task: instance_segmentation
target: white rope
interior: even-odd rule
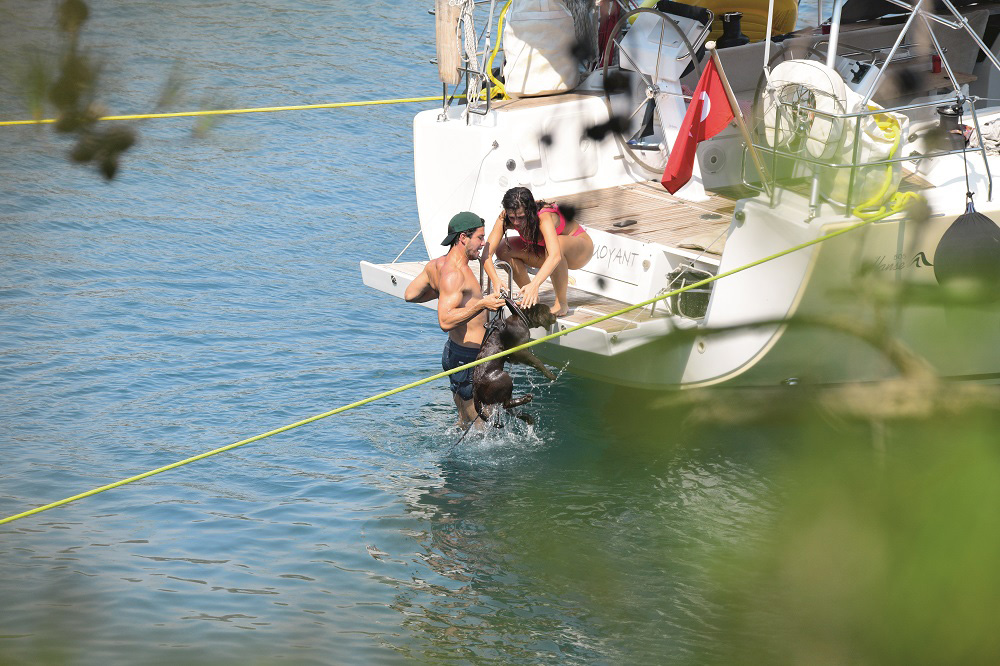
[[[464,0],[462,7],[460,18],[463,33],[462,40],[466,67],[473,72],[479,72],[480,68],[478,56],[478,41],[475,29],[473,12],[475,7],[474,0]],[[477,76],[469,75],[467,79],[467,105],[465,113],[468,114],[470,108],[474,101],[478,102],[482,86],[482,80]],[[450,2],[461,2],[461,0],[450,0]]]
[[[772,89],[770,74],[770,57],[771,35],[773,26],[774,4],[774,0],[769,0],[768,13],[765,35],[764,57],[763,70],[768,85],[768,89]]]
[[[422,232],[422,227],[406,245],[403,249],[395,258],[391,263],[396,263],[399,259],[416,239]]]

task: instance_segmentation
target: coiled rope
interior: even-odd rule
[[[887,163],[885,167],[884,179],[880,188],[870,199],[859,204],[852,210],[852,214],[862,219],[875,216],[882,215],[888,211],[898,211],[920,196],[913,192],[897,192],[887,195],[894,184],[894,173],[899,168],[898,163]],[[902,128],[898,120],[890,114],[876,114],[872,117],[877,127],[882,131],[885,138],[892,140],[892,145],[889,151],[888,158],[895,158],[898,154],[902,136]],[[877,111],[879,107],[872,105],[867,105],[868,111]]]
[[[689,290],[698,288],[719,280],[779,258],[801,249],[827,241],[899,212],[897,208],[841,229],[802,243],[728,271],[674,290],[557,332],[542,337],[512,348],[364,399],[296,422],[189,458],[102,486],[1,519],[0,524],[4,524],[153,476],[266,438],[370,403],[448,376],[490,361],[501,358],[644,307]]]
[[[223,115],[323,109],[398,104],[439,101],[441,96],[433,96],[395,99],[361,101],[306,105],[210,110],[104,116],[98,119],[104,121],[132,120]],[[41,119],[0,121],[0,126],[34,125],[56,123],[56,118]]]

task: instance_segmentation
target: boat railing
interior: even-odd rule
[[[494,259],[493,264],[498,271],[504,271],[507,276],[507,285],[506,290],[508,294],[513,294],[514,285],[513,276],[513,270],[511,266],[508,262],[498,259]],[[480,274],[479,278],[481,291],[485,294],[493,293],[494,289],[491,278],[485,271],[485,264],[480,261]]]
[[[932,28],[932,23],[963,32],[979,49],[980,53],[1000,72],[1000,60],[951,0],[935,0],[935,7],[948,10],[937,14],[923,6],[931,4],[925,0],[908,3],[903,0],[885,0],[909,14],[890,49],[862,49],[839,42],[840,3],[835,3],[829,40],[812,45],[811,55],[822,57],[825,53],[819,48],[825,44],[826,67],[834,67],[836,56],[862,55],[875,69],[870,82],[866,83],[857,112],[834,112],[810,107],[802,102],[808,100],[772,100],[777,109],[773,128],[754,127],[756,134],[746,139],[743,159],[742,180],[744,185],[760,190],[747,180],[747,152],[751,153],[765,191],[770,188],[773,203],[774,185],[778,185],[777,171],[778,159],[791,160],[796,174],[800,164],[812,168],[812,190],[810,196],[810,216],[816,216],[821,187],[820,176],[832,169],[850,169],[850,176],[846,193],[845,214],[852,214],[859,168],[905,162],[915,163],[958,153],[980,152],[988,184],[988,196],[992,200],[992,178],[985,142],[976,148],[968,148],[962,136],[962,144],[951,149],[933,149],[922,154],[900,155],[898,148],[883,159],[860,161],[863,140],[862,123],[871,116],[908,112],[950,104],[959,113],[964,114],[967,106],[976,136],[982,136],[976,105],[980,98],[966,95],[940,41]],[[928,55],[937,57],[955,95],[884,108],[869,105],[890,64]],[[843,147],[840,156],[850,153],[850,159],[832,163],[812,157],[806,149],[803,132],[817,117],[841,128],[853,124],[853,145]],[[777,142],[783,115],[800,125],[786,130],[793,138],[784,145],[770,145],[766,139],[768,131]],[[904,44],[918,20],[931,40],[929,45]],[[771,163],[770,170],[761,167],[759,158],[768,158]],[[841,54],[841,47],[852,52]]]
[[[869,49],[839,41],[837,56],[869,65],[884,66],[888,54],[888,49],[882,48]],[[902,44],[897,48],[904,53],[897,52],[893,57],[892,62],[897,63],[918,59],[923,59],[936,55],[937,51],[926,45],[911,42]],[[809,56],[813,56],[822,61],[826,59],[829,46],[829,39],[812,43],[808,49]],[[947,53],[947,49],[942,49],[943,53]]]
[[[958,95],[937,99],[882,108],[878,107],[852,112],[834,113],[802,104],[783,100],[774,101],[780,109],[775,115],[775,127],[765,129],[759,121],[753,135],[752,146],[764,160],[766,178],[773,191],[787,180],[776,177],[781,164],[805,165],[811,168],[814,184],[811,205],[816,206],[819,174],[825,170],[850,169],[850,175],[844,204],[848,215],[857,203],[856,188],[859,169],[869,167],[907,162],[915,164],[938,157],[975,152],[982,156],[988,184],[988,198],[992,200],[992,178],[985,143],[980,141],[980,147],[970,148],[964,145],[964,136],[962,147],[933,149],[927,152],[903,154],[897,148],[896,155],[876,160],[861,160],[864,133],[862,123],[873,116],[911,112],[932,107],[952,106],[963,111],[967,107],[973,120],[975,133],[980,136],[980,125],[975,106],[978,97]],[[848,130],[847,123],[853,124],[853,141],[840,152],[840,158],[834,161],[814,157],[805,150],[804,136],[787,143],[796,145],[787,148],[769,144],[765,137],[769,131],[772,137],[780,136],[782,119],[821,117],[840,127],[840,136]],[[743,150],[743,186],[761,192],[767,191],[748,179],[748,165],[746,157],[748,150]],[[900,139],[900,146],[909,139],[903,135]],[[792,133],[801,128],[790,128]],[[849,154],[850,159],[842,159]]]

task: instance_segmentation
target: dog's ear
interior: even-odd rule
[[[538,303],[524,311],[527,319],[531,328],[541,327],[548,328],[556,323],[557,319],[551,312],[548,306]]]

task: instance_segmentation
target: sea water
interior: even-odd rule
[[[781,501],[772,474],[790,435],[774,428],[694,428],[683,410],[654,409],[656,400],[588,382],[565,372],[551,385],[518,369],[517,390],[531,390],[533,427],[516,421],[461,443],[447,381],[440,381],[0,528],[0,663],[172,663],[210,664],[459,662],[534,663],[699,663],[720,658],[733,625],[718,570],[719,557],[758,535]],[[358,262],[390,262],[417,230],[412,175],[411,105],[135,122],[140,138],[112,183],[66,158],[72,142],[47,127],[0,127],[0,515],[8,515],[185,458],[433,374],[445,341],[432,312],[363,287]],[[153,107],[172,71],[180,74],[181,94],[170,110],[272,106],[437,95],[431,2],[179,1],[94,2],[80,43],[102,62],[101,101],[114,113],[141,113]],[[53,3],[0,3],[0,118],[25,118],[28,112],[18,82],[33,49],[57,50]],[[419,240],[404,258],[423,259]]]

